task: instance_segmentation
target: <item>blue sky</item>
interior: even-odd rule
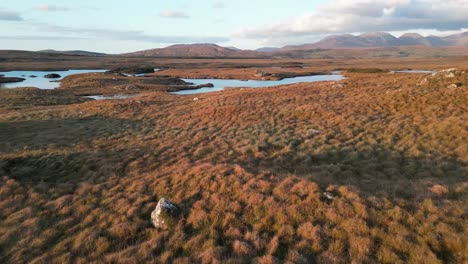
[[[264,46],[277,46],[313,42],[329,34],[356,33],[371,31],[386,31],[398,34],[411,31],[427,34],[436,34],[441,35],[460,32],[468,28],[468,0],[339,0],[335,1],[311,0],[278,1],[264,0],[239,0],[235,1],[219,0],[141,0],[135,1],[87,0],[73,1],[43,0],[2,0],[0,4],[0,49],[16,49],[37,50],[50,48],[60,50],[80,49],[114,53],[126,52],[167,46],[178,43],[192,43],[207,42],[247,49],[252,49]]]

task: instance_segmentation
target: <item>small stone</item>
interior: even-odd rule
[[[311,136],[317,135],[321,133],[321,131],[316,129],[309,129],[307,132],[308,135]]]
[[[159,201],[155,209],[151,214],[151,221],[154,227],[161,229],[169,229],[171,226],[171,222],[174,221],[177,216],[179,212],[179,208],[175,205],[170,202],[167,198],[163,197]]]
[[[197,97],[193,98],[193,101],[198,101],[199,99],[200,98]]]
[[[456,84],[451,84],[446,87],[450,89],[456,88],[459,86]]]
[[[327,198],[329,200],[334,200],[337,198],[330,192],[324,192],[323,194],[325,198]]]

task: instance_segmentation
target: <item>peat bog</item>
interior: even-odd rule
[[[290,60],[245,60],[244,68],[241,61],[217,60],[184,63],[184,68],[175,66],[180,62],[175,58],[170,66],[146,77],[130,77],[111,74],[82,74],[65,77],[57,90],[42,90],[35,88],[0,89],[0,263],[123,263],[349,263],[464,263],[467,258],[468,129],[467,125],[468,79],[466,60],[420,59],[399,62],[388,60],[358,61],[342,68],[341,62],[301,61],[301,67],[272,68],[271,65],[292,65]],[[269,88],[236,88],[195,95],[174,95],[170,91],[188,89],[190,84],[179,78],[252,78],[260,70],[273,75],[342,70],[345,80],[290,84]],[[169,230],[158,230],[150,224],[151,212],[162,197],[168,197],[181,210]],[[98,94],[103,96],[128,95],[133,97],[116,100],[93,100],[82,96]],[[436,73],[391,73],[402,69],[431,69]],[[88,63],[104,68],[110,58],[92,58]],[[455,69],[441,72],[441,67]],[[315,68],[302,68],[310,64]]]

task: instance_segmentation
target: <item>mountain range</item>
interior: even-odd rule
[[[383,32],[372,32],[359,35],[346,34],[329,36],[315,43],[299,45],[291,45],[280,48],[272,47],[265,47],[254,50],[242,50],[235,47],[224,47],[214,44],[179,44],[166,47],[122,54],[120,56],[143,57],[182,57],[231,58],[253,58],[277,56],[287,56],[291,54],[297,54],[310,51],[327,50],[352,49],[373,48],[404,47],[453,47],[457,46],[468,47],[468,32],[452,35],[445,37],[430,36],[426,37],[416,33],[407,33],[399,37]],[[42,50],[43,53],[71,55],[78,56],[104,56],[108,54],[76,50],[70,51]]]
[[[468,46],[468,32],[452,35],[445,37],[430,36],[426,37],[416,33],[407,33],[399,37],[398,38],[388,33],[382,32],[373,32],[371,33],[365,33],[357,36],[349,34],[329,36],[313,44],[308,44],[282,47],[279,51],[301,50],[316,49],[326,49],[349,48],[365,48],[388,47],[413,46],[426,46],[437,47],[460,46]]]
[[[309,44],[286,46],[281,48],[269,47],[265,47],[254,50],[241,50],[234,47],[224,47],[213,44],[182,44],[174,45],[164,48],[153,49],[124,54],[122,55],[131,56],[156,57],[236,57],[242,58],[253,57],[263,57],[290,52],[321,49],[344,49],[367,48],[397,47],[410,46],[442,47],[461,46],[468,46],[468,32],[452,35],[445,37],[430,36],[426,37],[416,33],[409,33],[396,37],[388,33],[382,32],[372,32],[359,35],[353,35],[349,34],[329,36],[315,43]]]

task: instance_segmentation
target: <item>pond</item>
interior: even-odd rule
[[[132,95],[118,94],[116,95],[105,96],[103,95],[95,95],[85,96],[83,97],[90,98],[96,100],[118,100],[131,98],[136,96],[138,95]]]
[[[195,85],[200,85],[210,83],[215,86],[211,88],[203,88],[192,90],[185,90],[181,91],[173,92],[173,94],[184,95],[192,94],[196,94],[219,91],[227,87],[247,87],[252,88],[267,87],[307,82],[332,81],[337,81],[342,80],[346,77],[337,72],[333,72],[332,74],[328,75],[323,75],[303,76],[299,77],[287,78],[280,80],[267,81],[259,80],[247,80],[225,79],[183,79],[184,81],[193,83]]]
[[[60,87],[60,80],[65,77],[70,75],[77,74],[96,72],[97,73],[105,72],[108,70],[79,70],[57,71],[18,71],[0,72],[0,75],[4,75],[4,77],[18,77],[26,79],[25,81],[13,83],[8,83],[0,84],[0,88],[7,88],[30,87],[36,87],[42,89],[54,89]],[[44,75],[51,74],[54,73],[58,74],[62,77],[53,79],[45,78]],[[35,75],[37,77],[31,77]]]

